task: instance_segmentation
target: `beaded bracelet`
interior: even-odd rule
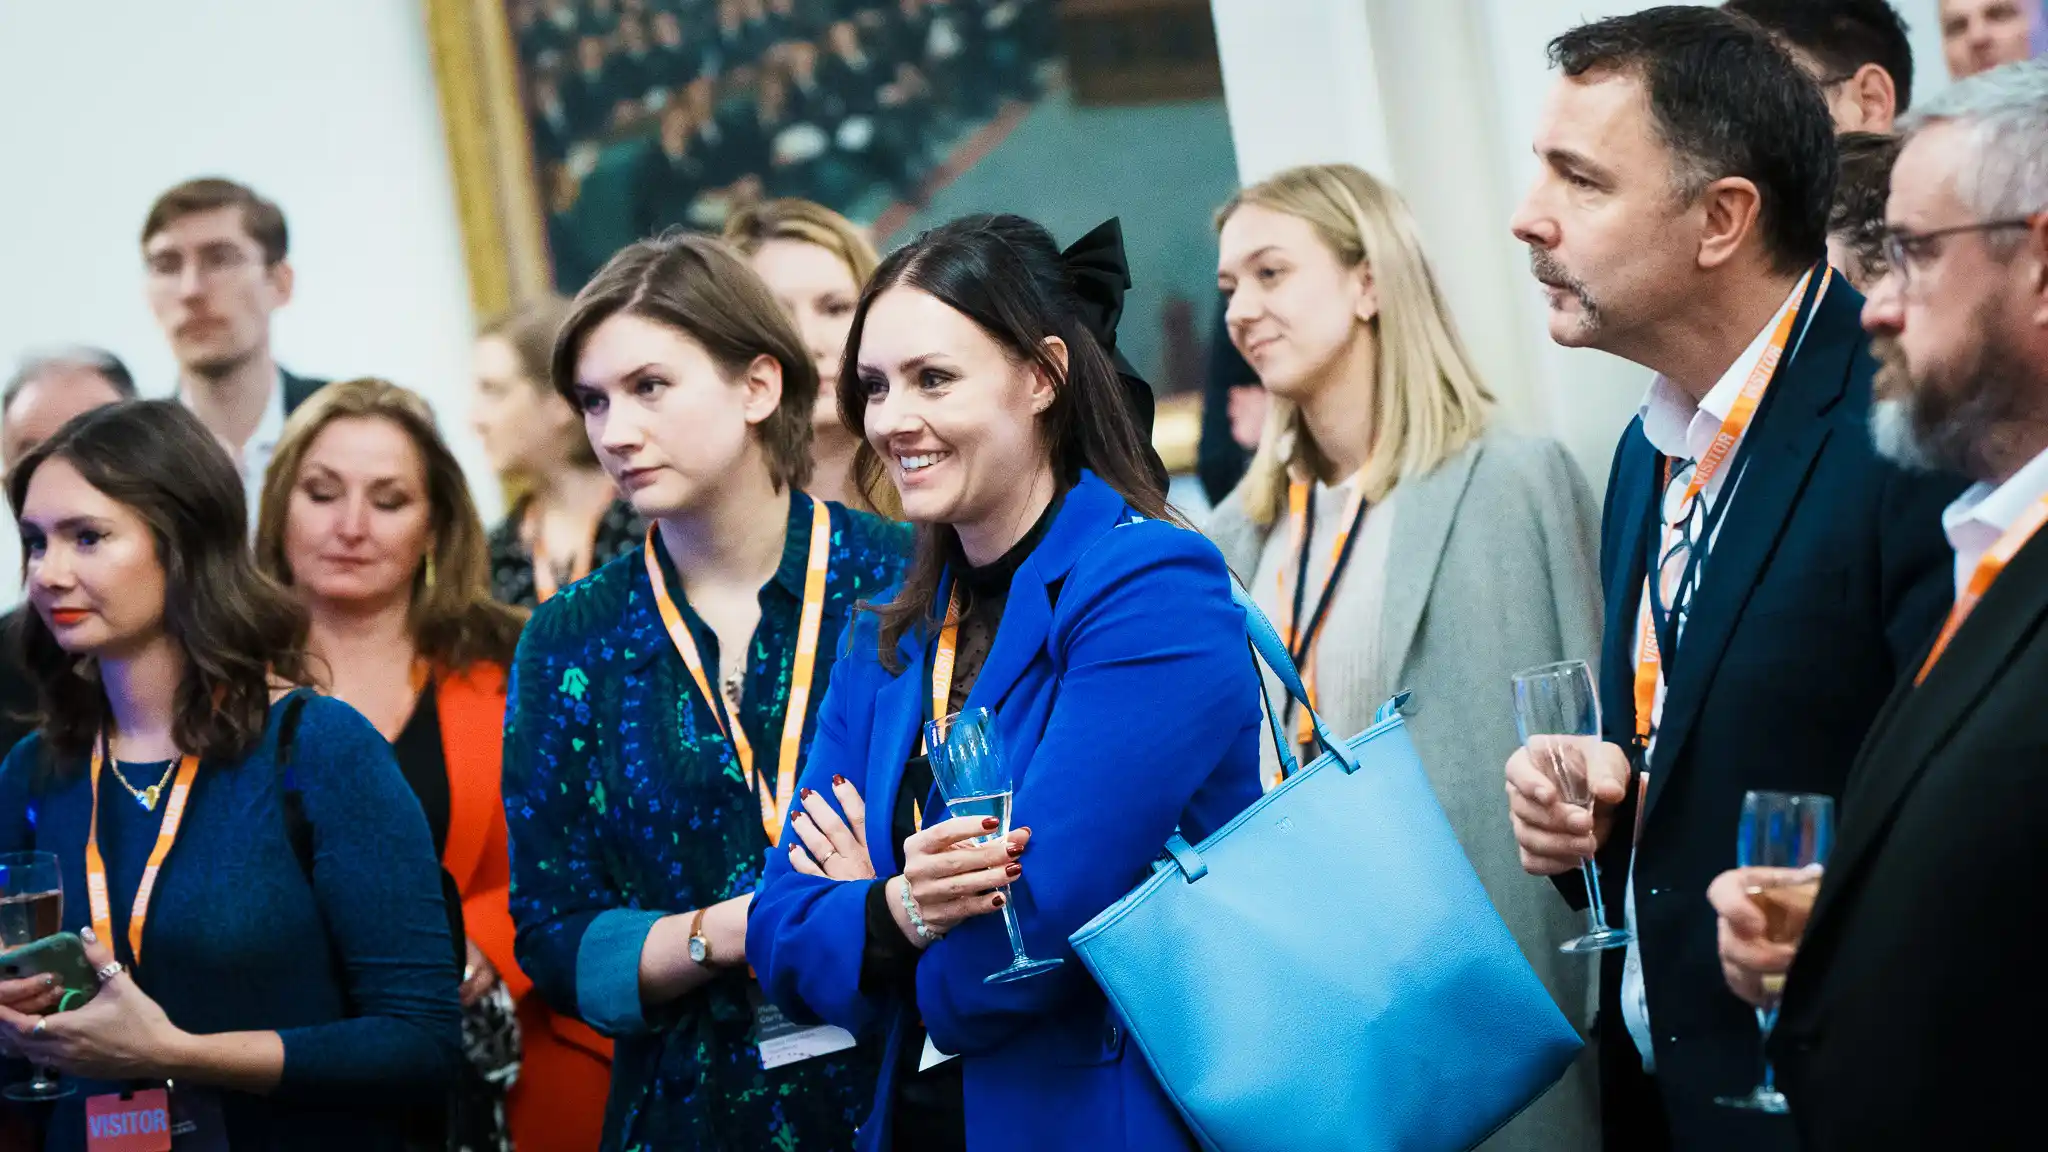
[[[939,940],[944,934],[932,930],[926,924],[918,906],[910,892],[907,877],[900,894],[901,903],[917,935],[928,944]]]

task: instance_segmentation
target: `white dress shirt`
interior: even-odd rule
[[[1967,490],[1942,513],[1943,529],[1955,553],[1955,581],[1959,601],[1983,556],[2048,490],[2048,451],[2043,451],[2000,486],[1981,481]]]
[[[1686,392],[1661,374],[1654,380],[1640,410],[1644,435],[1658,452],[1674,461],[1672,487],[1680,488],[1690,474],[1676,465],[1700,460],[1707,453],[1787,312],[1799,308],[1802,281],[1697,405]],[[1648,1072],[1654,1072],[1653,1048],[1639,943],[1633,937],[1627,947],[1620,998],[1623,1020]],[[1709,516],[1725,492],[1731,500],[1740,478],[1729,470],[1739,454],[1739,441],[1699,495],[1698,517]],[[1655,689],[1650,740],[1644,757],[1654,773],[1656,740],[1666,696],[1666,678],[1660,675]],[[1625,893],[1625,917],[1632,931],[1635,925],[1633,858]],[[1676,635],[1682,637],[1689,610],[1689,604],[1670,605]],[[1666,526],[1677,501],[1669,491],[1660,494],[1660,525]],[[1713,539],[1708,539],[1697,565],[1694,587],[1711,554]],[[1788,347],[1779,369],[1791,360],[1804,336],[1802,329]],[[1639,617],[1631,616],[1628,624],[1635,633],[1634,657],[1640,659]],[[1716,535],[1725,518],[1714,520]],[[1820,306],[1818,297],[1807,323]]]
[[[241,474],[247,503],[247,516],[252,540],[257,526],[265,472],[282,436],[286,419],[285,402],[285,380],[281,368],[271,390],[268,402],[258,424],[238,455],[224,443]],[[182,386],[178,391],[178,400],[190,409],[190,400]]]

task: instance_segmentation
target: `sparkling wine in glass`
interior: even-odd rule
[[[955,817],[997,818],[1000,829],[973,841],[982,844],[1006,838],[1010,830],[1012,783],[990,710],[976,707],[926,724],[926,743],[935,781]],[[1040,974],[1061,966],[1062,959],[1036,960],[1027,954],[1013,901],[1006,900],[1001,911],[1013,951],[1012,964],[984,978],[986,983],[1004,983]]]
[[[1790,943],[1797,935],[1790,930],[1795,914],[1810,909],[1834,835],[1834,802],[1829,796],[1762,791],[1747,792],[1738,827],[1737,866],[1787,869],[1773,881],[1752,886],[1748,894],[1764,910],[1772,939]],[[1785,1096],[1775,1087],[1773,1066],[1766,1054],[1761,1083],[1746,1096],[1717,1098],[1718,1105],[1771,1114],[1784,1114],[1790,1111]],[[1778,1016],[1783,984],[1781,977],[1764,983],[1771,1004],[1756,1010],[1762,1039],[1766,1046]]]
[[[1586,751],[1601,738],[1599,705],[1591,670],[1585,661],[1574,660],[1518,672],[1512,679],[1518,733],[1532,761],[1550,775],[1567,803],[1590,810],[1594,803],[1587,777]],[[1589,857],[1579,863],[1588,896],[1588,932],[1559,946],[1561,952],[1588,953],[1624,947],[1633,939],[1629,930],[1608,925],[1595,862]]]
[[[58,858],[50,852],[30,851],[0,854],[0,947],[10,951],[60,932],[63,913],[62,876]],[[0,1093],[14,1101],[36,1101],[57,1099],[73,1094],[74,1088],[57,1080],[52,1070],[37,1066],[33,1079],[9,1085]]]

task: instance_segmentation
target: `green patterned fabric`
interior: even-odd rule
[[[520,964],[556,1009],[585,1019],[617,1040],[602,1149],[848,1150],[870,1103],[876,1055],[868,1045],[764,1072],[754,1042],[753,983],[744,969],[729,971],[681,1000],[643,1014],[632,990],[640,943],[654,920],[747,893],[757,886],[769,845],[756,800],[708,703],[697,691],[653,604],[640,546],[543,603],[525,632],[514,668],[505,744],[504,789],[513,858],[512,905]],[[761,593],[762,616],[748,653],[740,720],[771,781],[786,711],[812,516],[809,496],[793,495],[783,562]],[[821,634],[801,751],[808,756],[818,711],[856,603],[878,598],[897,581],[910,543],[909,528],[831,504],[832,543]],[[718,668],[716,638],[684,601],[678,606],[709,668]],[[602,987],[626,988],[627,1009],[615,1018],[591,1018]],[[671,590],[683,587],[658,549]]]

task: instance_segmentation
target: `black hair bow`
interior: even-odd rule
[[[1148,450],[1149,464],[1164,485],[1167,472],[1151,444],[1155,411],[1154,391],[1117,348],[1117,329],[1123,313],[1124,293],[1132,286],[1119,218],[1111,217],[1065,249],[1061,255],[1064,271],[1080,302],[1080,322],[1109,355],[1122,382],[1127,407]]]

